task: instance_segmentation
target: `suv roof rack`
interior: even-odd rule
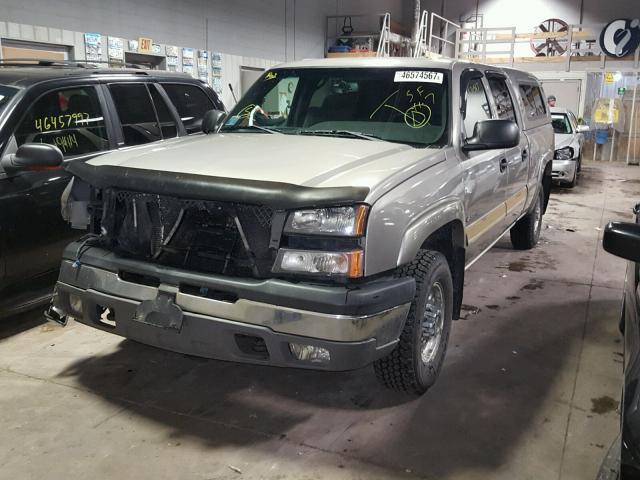
[[[148,68],[139,64],[104,61],[74,60],[57,60],[30,58],[16,58],[12,59],[0,59],[0,67],[51,67],[74,68],[97,68],[101,65],[106,65],[113,68],[128,68],[144,70],[148,70]]]

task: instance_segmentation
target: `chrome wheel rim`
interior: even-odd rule
[[[443,329],[445,309],[443,288],[439,282],[432,283],[432,285],[426,300],[425,308],[421,325],[421,359],[423,364],[430,364],[436,356],[439,350]]]

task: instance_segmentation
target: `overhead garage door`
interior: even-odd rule
[[[573,112],[577,116],[579,116],[579,110],[582,82],[580,79],[571,79],[569,80],[541,80],[546,96],[554,95],[557,101],[555,106],[563,108],[567,108]]]

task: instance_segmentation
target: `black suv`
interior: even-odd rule
[[[204,83],[185,74],[129,68],[115,69],[80,63],[25,62],[0,62],[0,317],[29,307],[47,298],[54,282],[63,247],[79,235],[60,216],[60,198],[71,177],[63,168],[66,163],[87,160],[108,151],[200,133],[205,112],[225,108],[214,91]],[[52,161],[50,167],[43,166],[52,152],[63,157],[63,163]],[[22,157],[44,155],[31,167]],[[55,145],[58,150],[41,144]]]

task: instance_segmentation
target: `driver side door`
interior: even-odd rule
[[[0,248],[5,264],[5,275],[0,284],[0,288],[37,277],[58,269],[63,247],[82,233],[71,229],[61,216],[60,207],[60,198],[71,177],[64,169],[22,171],[10,175],[0,170]],[[62,152],[66,161],[86,160],[110,148],[105,119],[103,101],[95,87],[85,85],[62,87],[48,90],[34,99],[27,99],[27,108],[17,108],[14,114],[19,116],[2,155],[15,153],[18,147],[26,143],[47,143],[57,146]]]
[[[506,207],[505,203],[508,184],[508,164],[504,149],[494,149],[464,152],[461,147],[473,135],[476,124],[481,121],[490,120],[494,118],[488,87],[485,76],[479,72],[474,72],[474,77],[470,79],[461,95],[464,106],[461,117],[461,135],[459,149],[462,161],[465,198],[464,200],[466,221],[465,232],[468,244],[466,252],[466,260],[467,266],[493,244],[506,229]]]

